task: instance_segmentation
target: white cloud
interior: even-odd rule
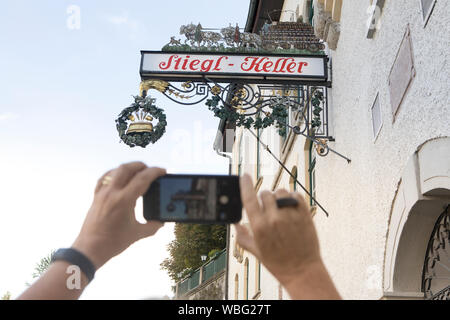
[[[128,13],[129,12],[124,12],[119,15],[111,15],[106,17],[107,22],[108,22],[113,25],[118,27],[123,28],[129,33],[129,37],[132,39],[136,38],[138,33],[142,28],[141,24],[136,20],[130,17]]]
[[[111,16],[107,17],[107,21],[111,23],[111,24],[118,25],[123,25],[129,23],[129,18],[127,13],[124,14],[119,16]]]
[[[7,113],[0,113],[0,121],[3,121],[15,119],[19,116],[17,114],[9,112],[5,112]]]

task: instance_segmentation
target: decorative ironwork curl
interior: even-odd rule
[[[329,147],[326,141],[330,139],[328,132],[327,87],[294,85],[250,85],[242,83],[221,84],[206,78],[202,81],[189,81],[181,84],[181,88],[160,80],[146,80],[145,85],[141,84],[141,88],[158,90],[171,100],[181,105],[193,105],[204,101],[215,116],[246,128],[260,129],[275,125],[280,135],[285,135],[287,128],[291,128],[294,133],[305,137],[315,143],[318,156],[326,156],[331,151],[351,163],[351,160]],[[297,121],[295,126],[285,123],[289,112],[295,112]]]
[[[422,290],[425,294],[425,298],[431,300],[450,300],[450,221],[449,204],[438,218],[432,232],[427,249],[424,263],[422,279]],[[447,279],[447,281],[442,281],[442,279]]]

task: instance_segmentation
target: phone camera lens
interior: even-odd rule
[[[219,199],[219,202],[223,205],[224,205],[228,204],[229,200],[229,197],[225,195],[221,195]]]
[[[220,218],[220,220],[226,220],[226,215],[227,217],[226,213],[222,212],[221,212],[219,216]]]

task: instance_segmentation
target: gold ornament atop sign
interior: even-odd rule
[[[151,79],[153,80],[145,80],[140,83],[140,93],[142,97],[145,90],[146,92],[150,89],[155,89],[163,93],[166,91],[169,85],[169,83],[165,81],[161,80],[157,80]]]

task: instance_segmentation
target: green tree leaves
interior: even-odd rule
[[[168,246],[170,257],[164,260],[161,264],[162,269],[167,270],[168,274],[173,280],[177,281],[186,276],[203,264],[201,260],[201,255],[207,255],[213,250],[222,250],[226,245],[226,227],[222,225],[187,224],[176,223],[175,228],[175,240],[171,242]]]

